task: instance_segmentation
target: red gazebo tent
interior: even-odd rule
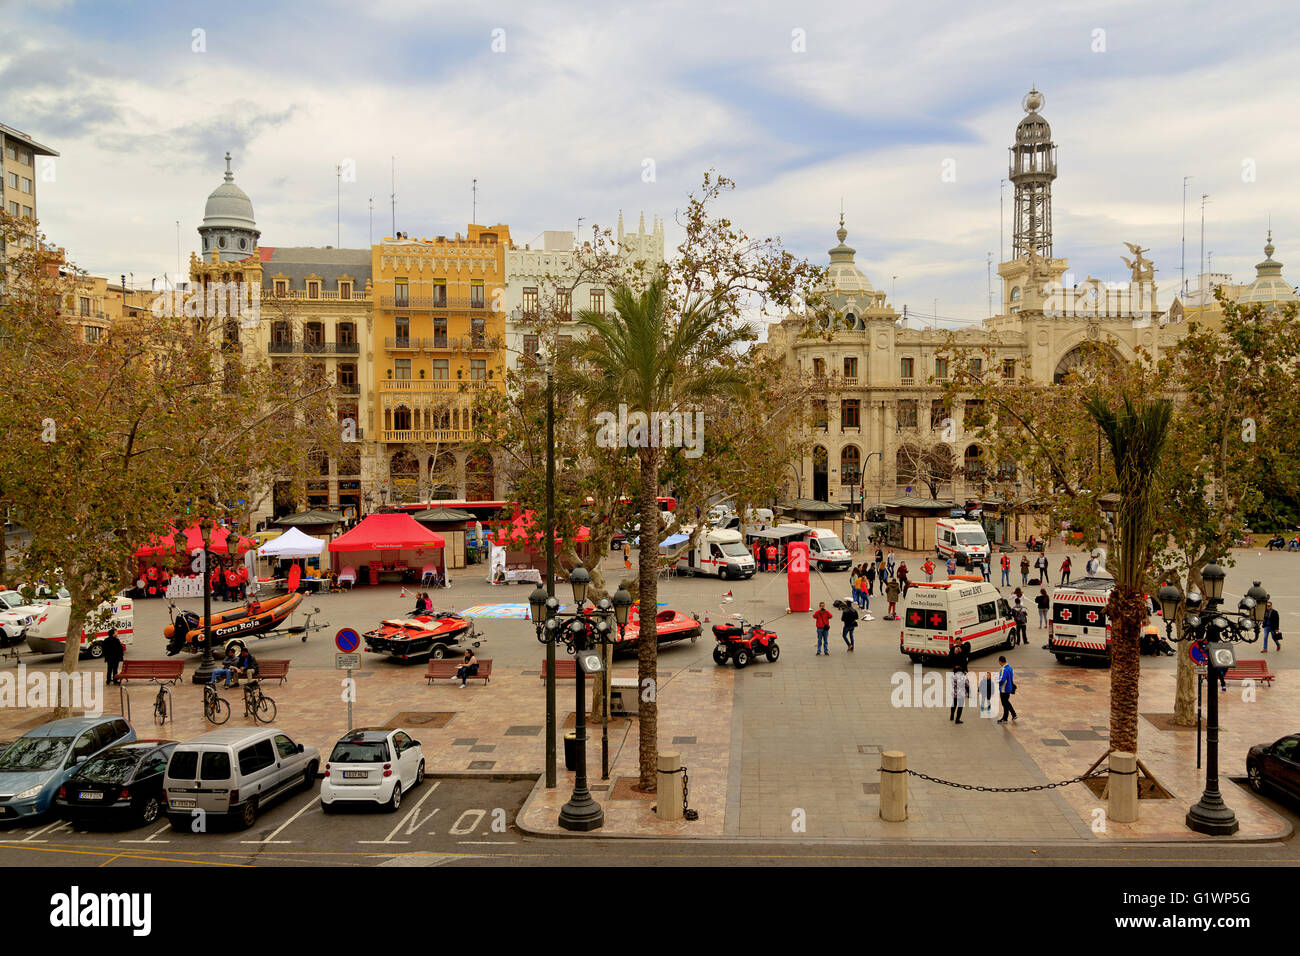
[[[328,546],[331,553],[348,555],[344,563],[354,567],[364,564],[370,568],[370,583],[377,584],[379,571],[401,570],[405,567],[418,571],[427,564],[433,564],[446,574],[443,550],[446,541],[443,536],[427,529],[405,512],[370,514],[354,528],[332,540]],[[334,562],[338,571],[339,559]]]
[[[175,555],[180,551],[191,553],[204,547],[203,533],[197,523],[184,530],[185,539],[183,545],[178,545],[175,537],[177,532],[174,528],[162,538],[152,537],[150,543],[143,545],[133,553],[137,557],[155,557],[167,555]],[[223,554],[232,553],[230,549],[230,540],[231,530],[225,527],[217,527],[212,535],[212,541],[208,549],[214,553]],[[236,535],[234,553],[243,553],[255,546],[255,541]]]
[[[538,522],[535,510],[527,510],[516,514],[507,522],[502,522],[498,528],[486,534],[486,539],[493,544],[505,548],[507,567],[511,569],[526,566],[545,570],[543,549],[544,527]],[[581,525],[574,534],[572,540],[579,555],[583,557],[590,540],[590,528]],[[557,530],[555,547],[559,546],[560,536]]]

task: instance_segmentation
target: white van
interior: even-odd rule
[[[733,578],[745,579],[753,576],[757,570],[754,558],[744,544],[742,535],[737,529],[710,531],[700,535],[696,547],[686,551],[678,558],[677,567],[678,573],[706,574],[724,579]]]
[[[821,571],[838,571],[847,569],[851,564],[852,556],[838,536],[828,529],[811,528],[806,538],[809,551],[810,566]]]
[[[984,527],[980,523],[963,519],[948,518],[935,521],[935,546],[938,557],[945,562],[950,557],[954,558],[959,566],[971,567],[975,561],[987,564],[990,560],[991,551]]]
[[[1089,658],[1109,661],[1111,656],[1111,629],[1105,612],[1115,583],[1112,578],[1085,578],[1066,585],[1054,587],[1051,596],[1051,612],[1048,628],[1048,649],[1061,662],[1074,658]]]
[[[934,659],[947,658],[964,643],[972,654],[995,648],[1009,648],[1015,624],[1009,605],[994,585],[972,575],[956,575],[948,580],[931,583],[913,583],[901,605],[900,651],[917,663],[926,658]]]
[[[133,612],[134,600],[121,593],[110,602],[103,602],[91,615],[90,628],[83,627],[81,635],[81,654],[97,659],[103,656],[102,642],[110,626],[116,629],[119,640],[126,646],[133,642]],[[26,630],[26,642],[33,652],[45,654],[63,653],[70,614],[70,600],[65,598],[53,600]]]

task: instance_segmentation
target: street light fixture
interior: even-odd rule
[[[1253,643],[1259,639],[1269,595],[1258,580],[1241,600],[1235,613],[1221,610],[1226,573],[1216,564],[1210,563],[1201,572],[1205,594],[1190,591],[1183,602],[1186,611],[1179,636],[1175,640],[1197,644],[1206,655],[1211,683],[1206,730],[1206,784],[1200,800],[1188,811],[1185,822],[1190,829],[1210,835],[1232,835],[1238,831],[1239,825],[1234,813],[1225,803],[1219,789],[1218,758],[1219,722],[1218,692],[1214,688],[1214,670],[1225,670],[1235,662],[1232,644]],[[1167,584],[1159,589],[1158,596],[1165,622],[1167,637],[1172,638],[1173,625],[1179,610],[1181,596],[1177,587]]]

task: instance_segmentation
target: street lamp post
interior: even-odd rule
[[[577,749],[577,764],[573,791],[569,800],[560,810],[559,825],[569,831],[589,831],[603,826],[603,809],[592,797],[588,788],[586,765],[586,673],[600,674],[603,666],[599,655],[584,653],[594,644],[608,644],[612,638],[611,622],[621,629],[626,626],[632,601],[630,594],[622,587],[611,599],[602,598],[591,612],[585,608],[591,575],[579,565],[569,575],[576,610],[568,616],[560,613],[557,599],[539,586],[529,597],[531,615],[539,639],[554,648],[556,642],[561,642],[578,658],[575,678],[575,734]]]
[[[554,560],[555,553],[554,530],[554,419],[553,365],[547,358],[538,353],[538,358],[545,362],[547,406],[547,450],[545,536],[546,570],[545,590],[549,599],[554,599],[554,581],[555,577]],[[555,671],[556,661],[554,640],[549,640],[546,648],[547,674],[545,691],[546,705],[546,753],[545,774],[547,789],[553,789],[557,786],[556,777],[556,682]]]
[[[1189,829],[1210,835],[1232,835],[1238,831],[1239,825],[1234,813],[1225,803],[1219,788],[1219,720],[1218,693],[1214,688],[1214,670],[1224,670],[1236,662],[1231,645],[1238,643],[1255,643],[1259,638],[1269,596],[1258,580],[1241,600],[1234,616],[1221,610],[1225,573],[1221,567],[1213,563],[1206,566],[1201,573],[1205,588],[1204,611],[1201,615],[1202,597],[1193,591],[1184,601],[1188,613],[1183,619],[1182,632],[1176,640],[1196,644],[1206,654],[1211,686],[1208,704],[1206,743],[1206,783],[1200,799],[1188,812],[1185,821]],[[1183,598],[1177,587],[1166,583],[1158,592],[1166,627],[1167,637],[1172,637],[1173,624]],[[1254,633],[1246,631],[1249,622]]]

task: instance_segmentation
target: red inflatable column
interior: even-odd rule
[[[791,542],[787,547],[788,563],[787,577],[788,587],[788,604],[790,612],[806,612],[810,610],[810,589],[808,547],[805,542]]]

